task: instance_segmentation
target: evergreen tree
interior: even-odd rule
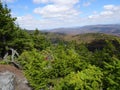
[[[6,4],[4,6],[3,4],[0,0],[0,49],[1,47],[0,52],[0,56],[3,56],[4,52],[5,52],[6,48],[7,47],[9,42],[13,40],[12,39],[14,38],[13,32],[14,33],[16,29],[15,22],[16,18],[13,18],[11,15],[11,10],[9,9],[8,8]]]
[[[18,26],[15,24],[15,22],[16,18],[13,18],[11,15],[11,10],[9,9],[8,8],[6,4],[4,6],[2,2],[0,2],[0,57],[3,57],[6,52],[7,52],[9,48],[13,48],[18,50],[19,54],[20,53],[24,50],[30,50],[32,49],[34,45],[32,40],[29,34],[23,30]]]
[[[46,37],[45,35],[41,33],[37,28],[33,33],[32,37],[34,44],[34,48],[36,48],[38,50],[43,50],[50,46],[50,42]]]

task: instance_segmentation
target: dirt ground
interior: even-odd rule
[[[0,72],[3,72],[8,71],[13,73],[18,77],[19,77],[23,78],[24,76],[24,75],[22,71],[22,70],[17,69],[17,68],[11,65],[0,65]]]

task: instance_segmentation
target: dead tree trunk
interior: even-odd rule
[[[17,51],[12,48],[9,48],[9,51],[11,51],[11,55],[8,55],[10,54],[8,52],[4,55],[3,60],[7,62],[7,63],[11,63],[12,64],[16,67],[20,69],[21,69],[21,67],[15,60],[15,56],[19,57],[19,55]],[[7,61],[7,58],[8,56],[10,56],[10,62],[8,59]]]

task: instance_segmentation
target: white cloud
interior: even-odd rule
[[[23,27],[27,29],[32,29],[37,27],[38,26],[37,19],[36,21],[32,15],[24,15],[26,16],[17,17],[16,23],[19,23],[20,27]]]
[[[10,3],[12,3],[18,0],[0,0],[3,2]]]
[[[48,3],[50,1],[48,0],[33,0],[33,2],[37,4],[44,3]]]
[[[84,2],[83,1],[83,6],[86,7],[90,6],[92,3],[96,1],[97,0],[83,0]]]
[[[114,12],[110,11],[104,11],[100,13],[100,16],[109,16],[114,14]]]
[[[46,4],[46,6],[42,7],[38,7],[34,9],[34,13],[38,14],[44,18],[50,18],[63,19],[67,19],[71,17],[75,17],[75,16],[79,15],[80,11],[76,10],[74,7],[74,5],[78,3],[80,1],[78,0],[46,0],[48,1],[45,0],[46,2],[47,3],[51,2],[52,4]],[[41,0],[37,0],[37,1],[42,2]]]
[[[77,26],[93,24],[100,24],[115,23],[119,23],[120,19],[120,6],[111,5],[107,5],[103,6],[103,10],[101,12],[95,11],[94,10],[93,14],[85,17],[80,17],[81,11],[76,9],[75,5],[80,1],[78,0],[36,0],[36,3],[44,3],[45,6],[41,6],[34,9],[34,13],[39,15],[40,18],[39,19],[36,17],[31,15],[27,15],[19,17],[18,17],[17,21],[21,27],[23,27],[27,29],[33,29],[37,28],[42,29],[48,29],[62,27],[68,27]]]
[[[71,7],[66,6],[62,6],[62,7],[58,5],[48,5],[42,8],[39,7],[34,10],[34,13],[38,14],[45,18],[57,18],[55,19],[60,18],[67,18],[68,16],[68,18],[71,17],[77,16],[79,13],[78,11]]]
[[[73,5],[79,2],[79,0],[51,0],[51,2],[55,3],[53,4],[62,5]]]
[[[66,6],[61,7],[56,5],[47,5],[46,7],[42,8],[37,8],[33,11],[36,13],[41,14],[47,13],[45,12],[51,13],[55,13],[64,12],[69,10],[70,9]]]
[[[81,20],[75,17],[72,19],[65,20],[67,19],[63,20],[49,19],[37,19],[31,15],[27,15],[18,17],[17,18],[16,24],[17,23],[21,26],[19,27],[25,28],[30,30],[34,30],[35,28],[44,29],[49,29],[61,27],[65,27],[74,26],[75,24],[78,25],[79,23],[78,24],[79,20],[81,23]]]
[[[120,6],[110,5],[105,5],[104,8],[106,10],[113,10],[111,11],[115,10],[119,10]]]
[[[46,3],[46,4],[50,3],[62,5],[71,5],[75,4],[79,2],[79,0],[33,0],[33,2],[37,4]]]
[[[16,23],[19,23],[20,27],[25,28],[30,30],[34,30],[36,28],[42,29],[53,28],[61,26],[61,25],[60,21],[56,21],[47,19],[34,19],[36,18],[31,15],[24,15],[26,16],[17,17],[17,19]]]
[[[110,5],[105,5],[103,8],[105,9],[99,13],[96,13],[92,15],[88,16],[88,20],[89,18],[92,22],[97,23],[119,23],[120,19],[120,6]]]
[[[111,19],[115,19],[113,17],[117,16],[116,17],[116,18],[120,18],[120,6],[109,5],[105,5],[104,8],[104,10],[102,12],[92,15],[89,16],[89,18],[102,18],[100,19],[110,17]]]
[[[36,20],[35,16],[29,15],[22,16],[18,17],[17,22],[20,26],[20,27],[28,29],[34,29],[36,28],[43,29],[63,27],[69,27],[69,25],[71,26],[75,25],[75,23],[76,21],[74,20],[78,20],[78,17],[80,13],[80,11],[79,11],[76,9],[75,9],[74,5],[78,3],[80,1],[78,0],[33,0],[34,3],[39,4],[43,3],[46,5],[41,7],[41,4],[40,7],[35,8],[33,12],[34,12],[34,13],[39,15],[40,19],[37,18]]]
[[[83,3],[83,6],[87,7],[91,5],[91,2],[87,2]]]

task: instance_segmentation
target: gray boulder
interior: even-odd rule
[[[15,90],[15,75],[12,73],[7,71],[3,73],[0,73],[0,90]]]
[[[0,72],[0,90],[32,90],[31,87],[30,87],[27,85],[28,83],[27,79],[25,77],[21,77],[14,73],[7,71],[3,71],[5,72]]]

